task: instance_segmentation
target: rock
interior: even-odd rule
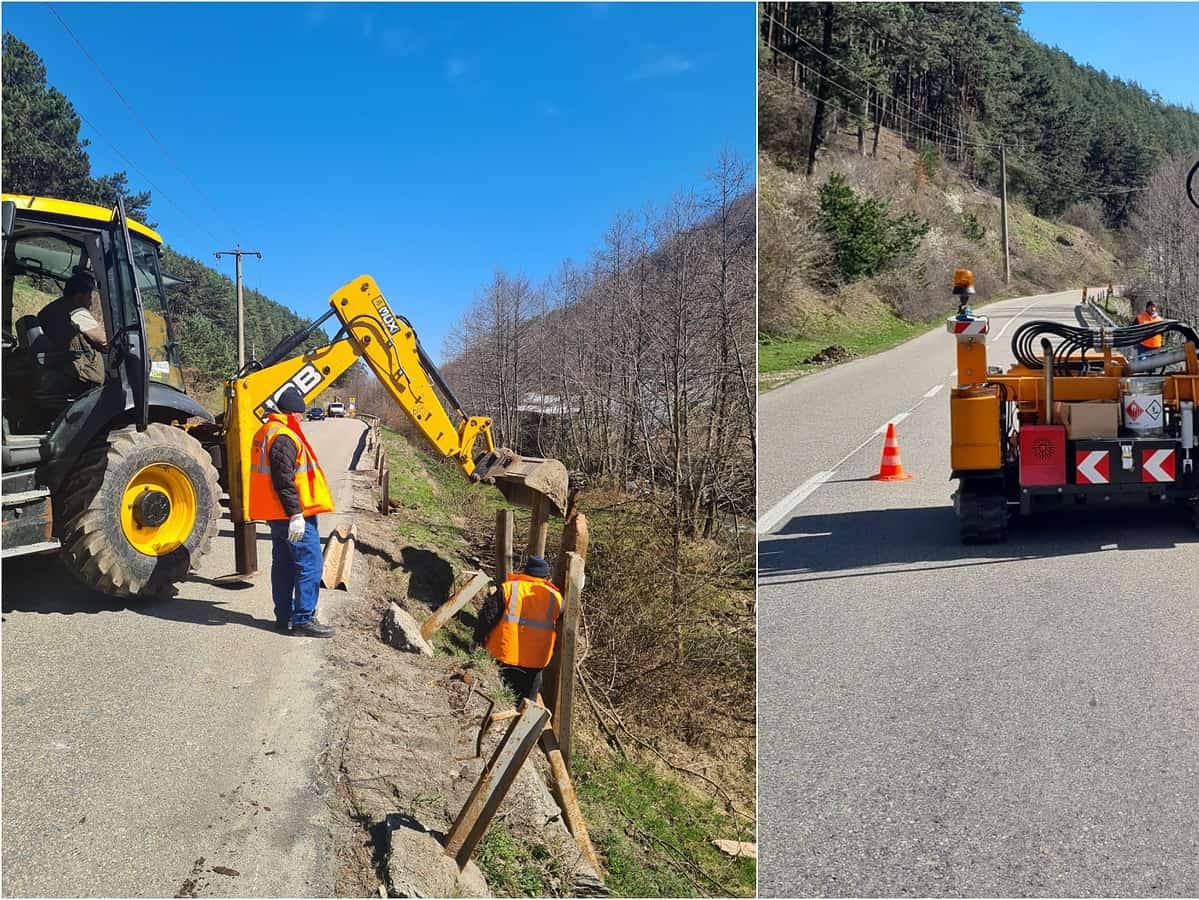
[[[459,874],[456,883],[454,896],[461,898],[488,898],[492,896],[486,881],[482,873],[473,861],[469,861]]]
[[[724,853],[735,858],[747,857],[753,859],[757,859],[757,852],[756,843],[742,842],[724,839],[716,839],[711,842],[715,847]]]
[[[412,616],[392,601],[382,623],[381,633],[383,641],[400,651],[415,653],[430,657],[434,655],[433,647],[420,635],[420,626]]]
[[[430,833],[404,826],[391,831],[388,859],[388,872],[391,896],[408,898],[449,897],[454,895],[459,873],[456,863],[444,853],[443,847]]]
[[[855,358],[856,353],[841,345],[835,344],[829,346],[801,361],[801,364],[810,365],[828,365],[843,362]]]
[[[388,858],[388,874],[392,896],[416,898],[432,897],[485,898],[492,896],[482,873],[473,862],[469,862],[460,873],[454,860],[445,855],[443,845],[429,833],[406,825],[391,830]]]
[[[1055,240],[1060,244],[1067,246],[1073,246],[1073,241],[1069,239],[1066,235],[1062,234],[1057,234]]]

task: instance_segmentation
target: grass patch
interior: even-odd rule
[[[1073,240],[1071,229],[1039,217],[1014,204],[1009,218],[1013,240],[1017,242],[1028,252],[1038,256],[1055,258],[1060,255],[1061,247],[1056,241],[1057,236],[1065,236]]]
[[[835,329],[795,338],[767,336],[760,339],[758,357],[759,377],[786,373],[798,376],[819,369],[820,365],[805,365],[803,361],[830,345],[839,344],[859,356],[869,355],[886,350],[930,328],[930,322],[907,322],[887,309],[873,315],[872,321],[857,322],[854,329]],[[783,379],[769,379],[765,387],[775,386]]]
[[[564,889],[569,886],[569,875],[561,860],[556,859],[545,846],[516,839],[500,820],[492,823],[476,850],[475,861],[485,876],[492,893],[498,896],[527,896],[532,897],[561,896]]]
[[[752,826],[670,777],[664,777],[650,767],[618,756],[590,757],[575,755],[572,759],[576,786],[593,841],[606,859],[605,879],[614,896],[638,896],[642,897],[710,895],[754,896],[756,885],[756,863],[750,859],[731,859],[712,846],[712,839],[755,841]]]

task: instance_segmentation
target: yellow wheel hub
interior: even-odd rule
[[[197,513],[196,493],[190,479],[182,469],[170,463],[156,463],[140,470],[128,483],[123,494],[121,506],[121,524],[126,537],[134,548],[145,555],[156,557],[168,554],[183,544],[194,529]]]

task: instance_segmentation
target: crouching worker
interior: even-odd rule
[[[306,411],[303,397],[295,387],[288,387],[275,401],[277,412],[272,412],[255,435],[251,449],[249,511],[251,519],[268,521],[272,537],[272,559],[271,580],[277,631],[312,637],[330,637],[335,630],[315,619],[323,561],[318,526],[318,514],[333,511],[334,506],[326,480],[311,446],[303,435],[297,415]]]
[[[530,556],[526,562],[522,574],[513,574],[485,602],[478,616],[475,637],[476,643],[484,643],[492,657],[500,664],[504,675],[518,696],[535,702],[541,687],[543,671],[550,661],[555,644],[556,626],[563,604],[561,593],[549,580],[550,570],[545,560],[538,556]]]

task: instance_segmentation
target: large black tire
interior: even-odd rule
[[[182,429],[152,422],[144,433],[126,429],[109,435],[104,443],[88,448],[56,497],[56,513],[65,567],[87,587],[106,594],[125,597],[163,597],[173,595],[176,586],[207,551],[218,527],[220,491],[217,472],[202,445]],[[164,545],[160,553],[148,554],[133,544],[121,515],[131,516],[126,493],[150,466],[152,471],[165,471],[182,486],[182,501],[173,505],[171,513],[180,517],[166,523],[179,538]]]
[[[958,511],[960,538],[963,544],[1000,543],[1007,539],[1008,515],[1006,498],[999,494],[961,493],[958,499]]]

